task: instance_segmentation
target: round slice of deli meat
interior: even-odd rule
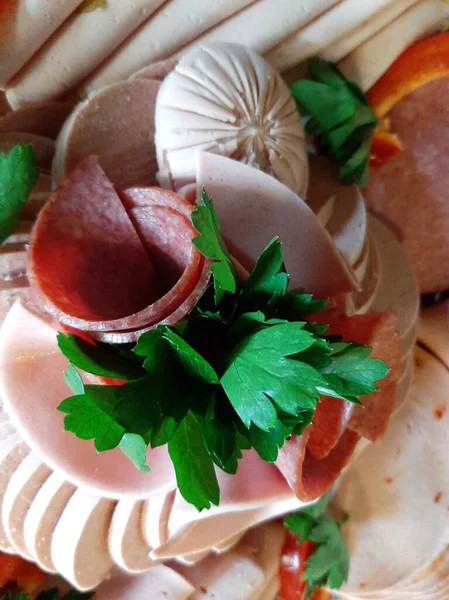
[[[31,144],[35,157],[37,167],[47,172],[51,171],[51,166],[55,150],[55,143],[52,139],[39,135],[26,132],[25,133],[17,132],[5,132],[0,134],[0,152],[7,153],[11,151],[14,146],[21,144]]]
[[[51,557],[51,546],[53,533],[69,500],[75,491],[75,487],[66,481],[59,475],[53,472],[46,480],[32,500],[24,521],[24,539],[27,551],[41,568],[49,572],[57,572]]]
[[[446,547],[449,536],[447,509],[449,496],[447,455],[449,444],[447,433],[449,374],[446,368],[427,352],[418,348],[415,355],[416,371],[414,384],[407,400],[393,418],[384,439],[364,451],[345,473],[337,488],[337,504],[351,516],[342,529],[351,555],[349,580],[341,592],[357,597],[359,593],[371,593],[372,597],[415,573],[434,560]]]
[[[11,112],[0,118],[0,133],[11,133],[15,132],[28,133],[45,137],[52,139],[56,139],[62,126],[73,110],[73,106],[68,103],[44,103]]]
[[[296,106],[287,86],[278,73],[263,59],[254,52],[242,46],[222,43],[209,46],[200,46],[188,53],[162,83],[156,106],[156,146],[159,169],[159,180],[163,187],[171,187],[176,190],[195,180],[196,172],[196,152],[208,151],[226,156],[253,166],[274,176],[303,197],[307,188],[308,168],[304,134]]]
[[[113,501],[91,495],[79,489],[73,494],[64,510],[54,531],[52,538],[51,549],[52,561],[58,573],[64,577],[69,583],[81,591],[86,591],[94,588],[102,582],[113,566],[113,562],[108,550],[108,538],[111,521],[116,505]]]
[[[32,503],[42,486],[51,474],[51,470],[44,464],[31,452],[29,455],[25,457],[12,476],[6,489],[3,500],[1,516],[3,524],[8,538],[15,551],[26,559],[31,559],[35,558],[28,552],[24,536],[24,527],[25,519]]]
[[[147,571],[154,567],[154,563],[149,557],[151,550],[144,537],[142,517],[143,515],[144,501],[140,501],[136,502],[131,499],[118,502],[115,508],[109,532],[109,551],[114,562],[123,570],[130,573],[139,573]]]
[[[96,155],[104,171],[117,189],[122,189],[134,186],[150,186],[156,184],[157,163],[154,142],[154,118],[156,99],[159,89],[159,83],[151,80],[140,79],[118,83],[100,91],[78,106],[66,122],[57,141],[56,152],[52,174],[54,187],[61,184],[67,175],[84,159],[92,155]]]

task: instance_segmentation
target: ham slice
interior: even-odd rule
[[[65,20],[81,4],[82,0],[62,0],[50,6],[47,0],[36,0],[31,3],[21,0],[4,0],[0,9],[0,89],[4,89],[5,84],[18,72],[48,38],[60,27]]]
[[[7,97],[10,104],[15,109],[32,104],[50,101],[64,96],[79,84],[117,48],[121,43],[162,5],[165,0],[130,0],[126,3],[121,0],[109,0],[104,8],[87,12],[75,13],[39,51],[19,74],[8,84]],[[73,49],[79,45],[82,39],[82,52],[74,53]]]
[[[115,576],[101,585],[95,595],[97,600],[147,600],[151,597],[151,600],[190,600],[195,588],[183,577],[170,567],[163,565],[158,565],[147,573],[139,576],[132,576],[121,574]]]
[[[62,321],[64,313],[82,319],[96,320],[105,319],[115,319],[138,311],[148,304],[154,296],[154,273],[152,265],[124,208],[112,185],[94,158],[84,160],[71,174],[66,185],[56,190],[40,215],[31,241],[29,275],[42,297],[45,309]],[[70,319],[65,322],[71,326]]]
[[[75,485],[79,485],[97,494],[118,499],[131,496],[136,500],[173,489],[175,485],[175,475],[165,447],[147,451],[148,463],[152,468],[151,473],[142,473],[131,467],[129,461],[118,448],[105,453],[97,453],[92,442],[81,440],[63,431],[63,415],[55,409],[71,393],[62,376],[67,367],[67,361],[58,348],[55,332],[49,324],[17,303],[10,312],[0,332],[0,394],[7,412],[23,438],[44,463]]]
[[[52,139],[56,139],[62,126],[74,108],[70,103],[44,103],[12,112],[0,118],[0,133],[11,133],[15,132],[28,133],[41,136]]]
[[[335,248],[329,236],[305,202],[285,186],[268,175],[258,170],[221,156],[201,152],[197,158],[198,163],[197,178],[198,188],[204,187],[212,197],[221,223],[222,232],[231,252],[245,268],[250,270],[261,252],[274,236],[278,236],[283,245],[283,252],[291,289],[302,287],[320,297],[333,296],[353,291],[356,285],[346,264]]]
[[[318,55],[324,49],[365,24],[370,22],[378,13],[394,4],[396,0],[366,0],[362,3],[358,0],[342,0],[326,12],[279,43],[266,54],[266,59],[277,69],[282,72],[295,66],[312,56]]]
[[[108,532],[116,503],[109,500],[92,496],[81,490],[77,490],[70,499],[62,514],[53,534],[51,550],[52,554],[52,560],[58,573],[64,577],[69,583],[81,591],[85,591],[95,588],[103,581],[113,565],[108,549]]]
[[[449,269],[446,248],[449,238],[445,224],[449,216],[448,206],[444,199],[446,187],[445,176],[449,167],[447,135],[447,126],[449,110],[443,98],[449,89],[448,78],[442,78],[425,85],[407,96],[395,106],[389,114],[392,130],[398,134],[405,148],[401,154],[378,170],[373,171],[365,194],[370,209],[388,222],[403,244],[408,256],[416,271],[421,292],[432,292],[446,289],[449,285]],[[449,17],[449,6],[443,5]],[[411,193],[414,199],[410,203]],[[432,119],[427,118],[432,113]]]
[[[29,553],[27,549],[24,537],[24,522],[30,506],[39,490],[48,478],[51,472],[33,453],[29,453],[24,459],[13,474],[6,489],[3,500],[1,517],[8,538],[12,546],[17,553],[29,560],[33,558]]]
[[[139,573],[148,571],[154,566],[154,562],[148,558],[151,550],[144,538],[142,523],[143,501],[136,502],[131,499],[118,502],[115,508],[109,532],[109,551],[114,562],[123,570],[130,573]]]
[[[438,31],[449,17],[449,7],[439,0],[421,0],[369,39],[341,61],[338,66],[348,78],[357,81],[364,91],[368,90],[387,70],[398,56],[415,41]]]
[[[12,476],[14,472],[30,451],[28,447],[24,444],[16,434],[14,434],[1,441],[0,450],[0,509],[2,509],[5,493]],[[0,551],[13,552],[11,546],[1,519],[0,520]]]
[[[400,581],[406,578],[410,581],[424,568],[429,565],[446,549],[448,536],[447,506],[448,490],[448,462],[442,459],[448,453],[447,421],[449,417],[448,398],[449,375],[446,368],[428,353],[418,348],[416,352],[416,376],[409,398],[393,418],[385,436],[378,444],[366,448],[343,477],[337,488],[337,503],[352,518],[342,527],[351,556],[349,581],[340,592],[356,597],[360,595],[379,599],[390,586],[397,586],[397,595],[391,595],[391,599],[402,597],[412,598],[406,587],[401,589]]]
[[[77,107],[65,124],[58,139],[52,173],[54,186],[62,184],[66,176],[84,159],[96,154],[103,169],[116,188],[121,189],[133,186],[146,186],[155,185],[157,167],[156,154],[153,141],[154,137],[154,112],[159,85],[156,81],[140,80],[126,81],[110,87],[91,97]]]
[[[168,58],[216,25],[224,21],[230,16],[252,4],[256,0],[218,0],[212,3],[208,0],[197,0],[193,3],[189,0],[170,0],[152,17],[124,44],[100,68],[83,86],[82,91],[86,94],[125,79],[137,71],[157,61]],[[169,23],[171,32],[166,31]]]
[[[32,501],[24,520],[24,539],[27,550],[40,567],[46,571],[55,573],[56,569],[51,557],[51,546],[53,534],[57,524],[70,499],[75,492],[75,488],[56,473],[52,473],[42,485]]]
[[[34,152],[37,167],[47,172],[50,171],[55,149],[55,143],[52,139],[31,133],[5,132],[0,134],[0,152],[7,153],[15,146],[21,144],[31,144]]]
[[[173,72],[164,80],[158,97],[156,111],[156,145],[159,170],[159,180],[162,186],[177,190],[187,184],[195,181],[196,169],[195,153],[206,151],[230,157],[271,174],[301,196],[307,191],[308,168],[304,133],[296,106],[287,86],[275,69],[256,53],[243,46],[226,43],[198,46],[181,59]]]

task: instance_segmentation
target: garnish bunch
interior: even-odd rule
[[[73,335],[58,334],[59,347],[71,363],[65,377],[74,393],[58,407],[65,414],[65,429],[82,439],[93,440],[99,453],[120,447],[139,469],[147,472],[146,449],[167,445],[176,474],[178,488],[185,499],[200,511],[219,504],[220,493],[215,466],[229,474],[236,474],[243,451],[253,448],[264,462],[274,462],[284,442],[310,424],[321,394],[359,404],[359,398],[378,389],[375,382],[385,376],[389,370],[381,360],[370,358],[371,348],[341,341],[338,336],[326,337],[326,327],[304,321],[304,315],[325,309],[327,301],[315,299],[301,290],[288,291],[289,279],[284,266],[281,243],[276,237],[264,249],[248,279],[242,283],[238,278],[231,258],[221,237],[219,221],[211,199],[204,190],[201,203],[192,213],[192,222],[199,235],[192,241],[204,256],[212,260],[210,286],[188,317],[174,326],[162,325],[142,335],[134,346],[94,344]],[[77,369],[97,376],[125,380],[124,385],[85,385]]]

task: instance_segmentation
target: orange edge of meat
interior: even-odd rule
[[[24,560],[18,556],[5,554],[0,554],[0,588],[9,583],[13,583],[17,585],[19,589],[27,593],[32,593],[39,587],[45,578],[45,574],[35,565]]]

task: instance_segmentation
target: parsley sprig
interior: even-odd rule
[[[301,79],[292,84],[291,91],[301,113],[306,119],[306,129],[317,138],[320,148],[333,160],[341,166],[339,174],[341,182],[348,185],[356,183],[363,187],[367,183],[369,162],[373,132],[378,124],[377,117],[369,106],[365,95],[359,86],[354,82],[347,80],[335,65],[318,58],[311,58],[308,63],[309,79]]]
[[[52,589],[39,593],[35,598],[35,600],[89,600],[94,597],[94,593],[82,593],[72,590],[63,596],[61,594],[58,588],[52,588]],[[33,600],[29,594],[22,592],[18,592],[14,593],[10,592],[0,598],[0,600]]]
[[[371,348],[324,336],[327,328],[304,322],[304,314],[325,308],[326,303],[298,290],[288,291],[288,278],[282,256],[282,246],[277,238],[273,239],[261,254],[248,280],[243,284],[238,280],[229,254],[221,238],[218,219],[211,199],[203,192],[202,201],[193,213],[192,221],[199,234],[194,243],[201,252],[212,259],[213,283],[187,318],[175,326],[161,326],[142,335],[134,347],[101,344],[93,345],[73,335],[58,335],[59,347],[71,364],[65,378],[75,395],[62,402],[58,409],[65,413],[65,429],[82,439],[92,439],[99,453],[119,446],[139,469],[147,471],[145,448],[167,445],[181,494],[200,511],[219,504],[220,493],[215,467],[234,475],[244,450],[254,448],[263,461],[274,462],[285,441],[293,434],[300,434],[311,421],[321,394],[358,403],[358,397],[377,390],[375,382],[385,376],[388,370],[384,363],[370,357]],[[76,368],[101,376],[127,380],[123,386],[84,385]]]
[[[315,504],[301,510],[285,519],[284,523],[287,527],[298,539],[298,545],[309,540],[315,544],[315,550],[307,560],[302,578],[306,583],[305,598],[308,598],[315,589],[327,586],[333,589],[339,589],[347,580],[349,569],[349,552],[341,533],[341,526],[347,519],[337,520],[332,517],[327,506],[332,495],[328,493]]]

